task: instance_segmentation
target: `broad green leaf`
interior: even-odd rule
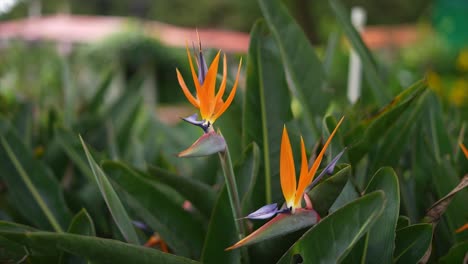
[[[47,248],[49,253],[56,255],[63,251],[86,258],[92,262],[101,263],[169,263],[181,264],[184,263],[198,263],[198,262],[182,257],[165,253],[158,250],[130,244],[115,240],[87,236],[72,234],[44,232],[36,232],[32,233],[28,232],[23,233],[7,232],[1,231],[0,235],[17,242],[32,248],[39,249]]]
[[[398,230],[406,227],[410,225],[410,219],[406,216],[399,215],[401,216],[398,217],[396,230]]]
[[[310,197],[313,204],[314,209],[322,216],[327,215],[329,210],[340,194],[342,192],[345,185],[348,180],[351,168],[349,165],[346,165],[333,175],[334,176],[329,177],[321,182],[308,193]]]
[[[389,130],[379,146],[376,151],[371,157],[372,161],[371,160],[372,167],[368,170],[371,172],[377,171],[377,169],[383,166],[389,166],[396,167],[400,161],[404,153],[404,151],[410,149],[410,140],[416,136],[419,136],[421,131],[418,129],[421,125],[420,121],[424,122],[425,121],[420,119],[427,93],[425,91],[415,102]]]
[[[73,218],[67,231],[67,233],[80,235],[95,236],[95,230],[93,222],[87,211],[84,208],[78,212]],[[83,260],[76,256],[74,256],[64,252],[61,252],[60,257],[60,263],[75,263],[73,264],[81,263],[85,263]]]
[[[447,255],[446,255],[439,260],[439,263],[444,264],[461,263],[465,260],[466,260],[468,249],[468,241],[465,241],[454,245],[450,250]]]
[[[354,49],[358,54],[362,62],[363,66],[363,72],[364,76],[370,87],[375,98],[379,105],[383,105],[388,101],[389,97],[389,93],[387,90],[378,74],[377,64],[373,58],[371,53],[366,46],[350,20],[349,13],[342,5],[338,0],[329,0],[329,3],[336,18],[340,25],[343,29],[348,39],[351,43]]]
[[[91,168],[100,191],[114,220],[125,239],[129,242],[135,244],[139,244],[139,240],[134,228],[131,220],[119,197],[112,186],[106,175],[99,165],[95,162],[82,138],[80,137],[81,142]]]
[[[353,166],[374,146],[375,146],[378,140],[382,138],[391,127],[399,118],[415,101],[426,90],[426,85],[425,81],[420,81],[405,90],[393,99],[389,104],[379,111],[380,112],[371,118],[361,121],[360,124],[350,131],[344,138],[345,145],[350,146],[349,150],[347,151],[349,160]]]
[[[346,183],[341,192],[332,205],[329,210],[329,214],[336,211],[340,208],[356,199],[360,197],[360,195],[352,181],[349,177]]]
[[[277,0],[258,0],[260,8],[270,30],[277,43],[285,73],[287,77],[287,82],[289,87],[298,99],[302,105],[305,117],[313,127],[315,124],[314,115],[323,116],[331,98],[331,94],[324,91],[323,83],[325,74],[320,61],[304,32],[289,13],[281,1]]]
[[[105,170],[111,178],[126,194],[127,202],[134,210],[144,223],[151,227],[155,232],[159,233],[161,237],[176,254],[186,256],[195,259],[199,257],[204,238],[204,232],[202,223],[189,212],[184,210],[181,203],[177,203],[163,192],[158,184],[150,181],[122,163],[109,161],[103,164]]]
[[[280,56],[277,52],[277,45],[268,31],[263,21],[258,21],[254,26],[252,30],[247,61],[247,72],[246,89],[244,101],[242,143],[244,148],[252,142],[256,143],[262,151],[262,162],[257,183],[252,194],[252,208],[258,208],[272,201],[281,199],[281,191],[278,179],[279,177],[279,149],[282,129],[285,124],[292,120],[292,113],[290,107],[290,96],[287,88],[286,77],[283,70]]]
[[[0,134],[0,174],[4,181],[8,187],[8,194],[14,205],[21,215],[36,226],[47,230],[51,229],[61,233],[69,221],[71,217],[69,210],[64,200],[62,191],[56,179],[52,174],[50,169],[40,161],[34,158],[32,151],[28,149],[15,133],[11,127],[4,132]],[[8,128],[8,123],[1,121]]]
[[[253,244],[297,231],[311,226],[315,224],[320,220],[320,216],[314,210],[296,209],[296,212],[293,214],[279,214],[249,235],[228,248],[228,250],[233,250],[237,248]]]
[[[91,236],[95,236],[96,234],[95,228],[91,217],[86,210],[87,209],[82,209],[74,216],[71,222],[67,232],[73,234],[86,235]]]
[[[375,174],[367,187],[365,192],[368,193],[378,190],[384,191],[386,199],[386,204],[382,214],[376,221],[373,227],[369,230],[368,237],[367,255],[365,261],[367,263],[391,263],[393,258],[395,234],[399,212],[400,199],[398,178],[392,168],[388,167],[385,167],[378,170]]]
[[[206,263],[218,263],[222,259],[223,263],[241,263],[241,251],[225,251],[226,248],[239,240],[234,221],[238,221],[234,217],[230,206],[228,194],[225,186],[223,186],[213,210],[206,235],[201,258],[201,262]]]
[[[432,224],[415,224],[401,229],[396,232],[395,248],[394,257],[394,262],[399,263],[417,263],[424,255],[427,250],[430,246],[432,238]]]
[[[325,218],[303,235],[288,251],[280,260],[278,263],[290,263],[294,256],[299,254],[305,263],[337,263],[345,257],[352,247],[373,225],[382,212],[385,204],[385,194],[381,191],[375,191],[351,202]]]
[[[199,181],[193,179],[189,177],[180,176],[169,172],[160,168],[156,167],[150,166],[148,172],[153,178],[173,188],[183,196],[187,198],[195,207],[201,211],[204,215],[209,217],[213,208],[215,202],[216,196],[215,191],[209,186]]]

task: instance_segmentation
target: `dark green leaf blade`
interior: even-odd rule
[[[106,161],[103,165],[105,170],[111,178],[126,194],[127,201],[144,223],[151,227],[155,232],[159,233],[162,238],[177,255],[181,255],[196,259],[200,256],[201,249],[204,239],[204,232],[203,224],[189,212],[183,209],[182,204],[176,202],[165,194],[156,183],[147,180],[148,176],[142,177],[139,173],[122,163],[110,161]]]
[[[4,232],[0,232],[0,234],[9,239],[33,248],[41,249],[45,247],[49,248],[50,254],[59,254],[62,250],[75,255],[84,257],[92,261],[99,263],[169,263],[173,263],[177,264],[186,263],[200,263],[189,259],[148,248],[134,245],[115,240],[79,235],[62,233],[62,234],[47,232],[36,232],[32,233],[28,232],[22,233]]]
[[[387,102],[389,98],[389,94],[386,89],[380,77],[379,77],[376,63],[372,56],[371,52],[368,49],[362,40],[359,34],[354,27],[351,22],[348,13],[342,5],[338,0],[329,0],[329,3],[339,23],[343,29],[348,39],[358,54],[363,64],[363,72],[366,79],[368,83],[372,90],[372,92],[379,105],[383,105]]]
[[[351,166],[346,165],[333,175],[326,179],[321,182],[308,193],[313,203],[314,209],[322,216],[327,215],[329,210],[338,197],[342,191],[348,179],[351,170]]]
[[[299,100],[304,108],[304,114],[309,122],[314,125],[313,115],[323,116],[331,97],[330,93],[325,92],[323,84],[325,74],[321,63],[305,34],[297,23],[289,13],[281,1],[277,0],[258,0],[263,15],[278,45],[283,65],[287,78],[289,87]]]
[[[149,175],[155,179],[171,187],[189,200],[193,205],[195,207],[201,211],[205,216],[209,217],[215,203],[216,195],[214,190],[207,185],[201,182],[188,177],[179,176],[163,169],[153,166],[149,166],[148,171]]]
[[[399,263],[417,263],[423,257],[427,250],[430,246],[432,238],[432,229],[433,229],[431,224],[415,224],[401,229],[396,232],[395,248],[394,257],[394,262]]]
[[[52,175],[51,170],[40,161],[34,158],[32,151],[29,151],[10,126],[3,134],[0,134],[0,174],[7,185],[9,189],[9,195],[15,203],[17,210],[29,221],[40,228],[47,229],[52,229],[58,232],[63,231],[71,218],[69,210],[65,203],[62,191],[56,178]],[[9,127],[6,121],[4,126]]]
[[[380,190],[384,191],[386,198],[386,205],[381,216],[376,221],[375,225],[369,230],[368,237],[368,245],[367,250],[366,263],[376,263],[380,262],[385,263],[391,263],[393,258],[395,235],[395,231],[399,214],[400,196],[398,178],[392,168],[388,167],[385,167],[378,170],[375,174],[364,192],[369,193],[373,191]]]
[[[324,219],[318,224],[305,233],[281,259],[278,263],[290,263],[295,255],[299,253],[305,263],[338,263],[350,251],[352,246],[371,228],[375,221],[380,215],[384,207],[385,197],[383,191],[377,191],[366,195],[346,205]]]
[[[285,76],[275,42],[269,34],[264,22],[260,20],[254,26],[251,32],[251,36],[249,50],[249,55],[247,59],[247,72],[246,89],[244,101],[243,119],[242,144],[244,148],[252,142],[256,143],[262,152],[262,163],[259,174],[258,181],[252,194],[252,207],[247,209],[253,210],[260,207],[265,204],[281,198],[281,191],[279,181],[273,179],[279,178],[279,166],[276,165],[279,160],[279,149],[275,147],[280,145],[282,126],[293,119],[290,106],[291,98],[288,90]]]
[[[132,222],[125,209],[121,201],[104,172],[99,165],[95,162],[82,138],[80,137],[81,142],[96,181],[98,185],[100,191],[114,220],[125,239],[129,242],[135,244],[139,244],[139,240],[134,228]]]

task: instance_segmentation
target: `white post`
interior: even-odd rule
[[[28,16],[29,18],[33,18],[40,17],[41,15],[42,9],[41,0],[31,0],[28,7]]]
[[[347,95],[349,100],[353,105],[357,101],[360,96],[361,90],[362,68],[361,61],[358,55],[355,50],[351,47],[350,54],[350,58],[348,76],[348,93]],[[353,7],[351,11],[351,21],[353,25],[359,33],[363,30],[365,24],[366,18],[366,13],[364,9],[360,7]]]

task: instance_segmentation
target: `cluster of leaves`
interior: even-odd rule
[[[242,213],[246,215],[264,204],[282,201],[278,164],[281,132],[285,123],[290,131],[293,146],[298,146],[299,132],[310,149],[336,125],[336,117],[345,113],[346,118],[328,152],[335,153],[348,148],[335,172],[318,183],[309,193],[321,221],[310,227],[308,218],[283,221],[264,232],[248,247],[224,251],[239,239],[228,195],[217,158],[177,159],[174,154],[188,146],[201,134],[197,128],[161,123],[153,101],[144,99],[148,92],[144,79],[138,75],[122,88],[115,70],[106,70],[90,96],[81,95],[68,67],[56,67],[62,70],[62,103],[53,104],[38,100],[7,99],[9,106],[2,110],[0,122],[0,259],[5,262],[60,263],[78,262],[119,263],[216,263],[277,262],[281,263],[392,262],[406,263],[431,262],[460,263],[468,247],[467,232],[455,233],[468,219],[464,203],[468,199],[464,181],[459,185],[468,164],[457,146],[457,140],[463,141],[465,116],[455,108],[444,109],[423,80],[394,94],[388,89],[373,57],[351,25],[347,13],[337,0],[328,1],[350,43],[362,59],[370,99],[349,106],[342,91],[328,82],[335,45],[329,45],[325,56],[320,58],[286,8],[278,1],[258,0],[264,17],[253,26],[248,54],[245,89],[238,89],[233,105],[217,124],[228,144],[234,167]],[[143,245],[155,231],[167,243],[170,254]],[[249,233],[261,225],[257,222],[242,221]],[[294,224],[303,227],[295,232]]]

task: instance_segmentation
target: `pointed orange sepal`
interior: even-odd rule
[[[292,207],[293,205],[295,195],[296,191],[296,184],[295,167],[293,155],[291,145],[286,127],[284,125],[281,144],[280,157],[280,179],[282,191],[286,202],[288,207]]]
[[[461,141],[459,144],[459,145],[463,152],[466,158],[468,158],[468,150]]]
[[[300,178],[298,187],[296,191],[296,195],[294,203],[295,207],[300,207],[302,196],[304,192],[307,187],[312,181],[318,168],[320,165],[327,148],[339,127],[344,119],[344,117],[342,117],[333,131],[323,147],[321,151],[314,162],[311,168],[304,179],[301,172],[301,178]]]

